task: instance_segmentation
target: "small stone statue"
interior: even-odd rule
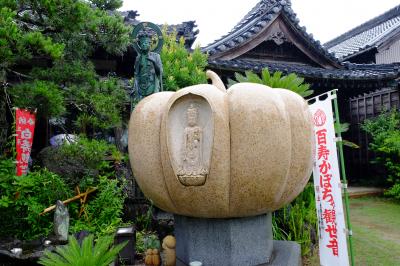
[[[203,159],[202,153],[203,137],[203,132],[202,128],[198,124],[198,109],[192,102],[187,110],[187,126],[184,130],[184,134],[182,156],[182,164],[178,172],[178,178],[183,185],[190,186],[197,186],[202,185],[205,183],[208,172],[204,164]]]
[[[69,215],[67,207],[64,205],[62,201],[58,200],[57,199],[56,206],[54,217],[54,230],[55,236],[58,241],[67,241],[68,239],[69,219]]]
[[[139,100],[156,92],[163,91],[162,79],[163,69],[160,56],[157,52],[161,51],[162,43],[162,35],[160,30],[154,23],[144,22],[137,25],[134,30],[133,35],[135,37],[134,42],[134,47],[138,55],[135,64],[135,74],[134,91],[136,94],[135,98],[139,99]],[[152,42],[155,36],[157,36],[156,41],[157,39],[156,47],[152,49]]]
[[[162,247],[164,250],[164,258],[163,265],[166,266],[175,266],[176,264],[176,251],[175,249],[176,245],[176,241],[175,237],[169,235],[164,238],[162,243]]]

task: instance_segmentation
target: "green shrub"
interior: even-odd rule
[[[372,139],[370,143],[369,147],[376,155],[376,159],[371,163],[378,163],[386,167],[388,177],[386,179],[389,185],[394,185],[400,183],[400,116],[399,111],[393,110],[390,112],[385,112],[373,119],[367,120],[362,124],[362,128],[371,135]]]
[[[136,231],[136,243],[135,249],[137,253],[144,253],[146,251],[144,242],[144,238],[145,232],[143,231]]]
[[[60,60],[55,62],[51,68],[41,68],[35,67],[30,74],[53,85],[54,94],[62,92],[63,98],[56,101],[49,102],[49,108],[56,108],[53,106],[61,106],[69,111],[69,116],[78,131],[85,134],[89,131],[110,129],[121,124],[121,114],[125,104],[128,100],[128,96],[121,82],[118,78],[111,76],[105,78],[101,78],[96,74],[93,63],[77,59],[72,61]],[[29,98],[27,104],[32,107],[37,107],[40,103],[33,98]],[[18,104],[17,97],[13,92],[16,90],[11,90],[15,103]],[[51,116],[59,116],[61,113],[52,113]]]
[[[77,141],[77,142],[69,144],[65,143],[65,144],[61,146],[61,151],[64,156],[77,158],[83,164],[88,168],[95,169],[99,171],[102,175],[101,171],[109,171],[109,164],[104,160],[108,156],[119,154],[114,144],[110,144],[103,140],[90,139],[83,136],[80,136]],[[112,157],[109,158],[112,159]]]
[[[82,266],[108,266],[114,261],[117,255],[127,243],[126,242],[113,246],[114,236],[105,236],[98,238],[94,244],[93,242],[94,236],[89,234],[83,241],[81,246],[73,236],[69,237],[69,243],[64,246],[58,246],[54,252],[45,251],[44,255],[40,259],[37,263],[47,266],[61,266],[65,265]]]
[[[117,179],[109,179],[100,175],[98,184],[87,182],[86,186],[96,185],[98,189],[95,196],[88,201],[85,208],[86,212],[86,215],[82,215],[80,218],[72,218],[70,232],[75,233],[83,230],[87,230],[97,235],[103,235],[115,233],[117,227],[121,225],[124,201],[126,197],[122,190],[123,185]],[[86,187],[82,186],[82,191]],[[77,215],[72,216],[77,217]]]
[[[86,134],[89,129],[107,129],[114,128],[122,123],[122,112],[125,107],[124,105],[128,100],[128,96],[120,80],[114,77],[109,77],[106,79],[93,81],[94,84],[85,86],[77,85],[75,84],[70,86],[70,98],[74,100],[71,103],[78,112],[78,115],[76,119],[75,124],[82,133]]]
[[[51,172],[44,168],[30,172],[25,176],[15,176],[15,165],[12,158],[0,158],[0,209],[3,219],[0,219],[0,237],[15,237],[21,239],[32,239],[42,236],[47,236],[52,233],[53,225],[53,213],[51,212],[42,216],[38,215],[46,208],[54,204],[58,200],[65,200],[72,197],[75,194],[73,188],[68,186],[60,176]],[[78,213],[80,208],[79,201],[72,202],[68,206],[70,217],[70,232],[74,233],[84,229],[99,235],[109,234],[115,232],[116,228],[122,224],[122,218],[123,206],[126,195],[123,192],[123,184],[119,181],[115,179],[109,179],[108,176],[101,176],[97,177],[85,176],[79,182],[80,188],[82,192],[91,187],[98,187],[97,191],[89,195],[85,207],[86,212],[82,216],[78,217]],[[92,148],[93,159],[97,156],[99,160],[104,157],[97,154],[96,151],[105,151],[106,149]],[[82,155],[86,153],[82,150],[71,148],[68,152],[81,152]]]
[[[114,175],[114,169],[112,166],[112,160],[116,159],[121,160],[121,155],[114,145],[108,143],[102,140],[98,140],[90,139],[80,136],[76,143],[69,144],[65,144],[60,147],[60,153],[64,160],[67,158],[80,163],[85,171],[73,176],[66,176],[71,189],[79,185],[81,192],[90,187],[97,187],[97,191],[89,196],[89,199],[85,206],[85,213],[79,218],[77,208],[71,213],[70,232],[75,233],[85,229],[97,235],[103,235],[113,233],[118,226],[122,224],[122,217],[124,202],[126,196],[123,191],[124,184],[116,179],[113,179]]]
[[[398,200],[400,200],[400,183],[393,185],[390,189],[385,192],[384,195],[395,199]]]
[[[1,42],[0,57],[0,83],[7,82],[7,73],[10,72],[13,66],[22,60],[26,60],[31,58],[35,55],[50,56],[53,58],[59,58],[62,56],[64,49],[64,45],[54,42],[49,38],[43,35],[39,30],[35,32],[26,31],[22,23],[18,23],[17,20],[19,12],[17,12],[20,7],[17,1],[4,1],[0,1],[0,38]]]
[[[72,196],[72,192],[58,175],[52,173],[45,169],[31,172],[24,176],[15,176],[15,166],[12,159],[0,159],[0,173],[1,177],[0,182],[1,197],[0,200],[0,212],[3,218],[0,221],[0,236],[7,237],[11,236],[22,239],[32,239],[41,236],[47,236],[51,232],[53,225],[53,217],[49,215],[45,216],[38,216],[44,209],[54,204],[58,199],[63,200]]]
[[[142,230],[146,232],[151,230],[152,221],[153,217],[153,206],[151,201],[151,205],[148,206],[146,211],[143,212],[139,211],[141,210],[137,211],[135,219],[135,226],[138,230]]]
[[[184,40],[182,37],[177,43],[176,38],[176,33],[167,34],[165,29],[163,30],[164,40],[164,44],[160,55],[163,63],[163,89],[166,91],[175,91],[181,88],[193,85],[207,83],[207,80],[205,72],[205,68],[207,65],[207,55],[201,52],[199,47],[196,47],[191,53],[186,49],[184,44]]]
[[[144,248],[145,250],[150,249],[160,249],[161,247],[161,245],[157,235],[155,233],[149,232],[151,233],[148,233],[143,236]]]
[[[312,184],[308,184],[300,195],[291,203],[285,206],[281,209],[273,213],[273,229],[274,239],[278,240],[295,241],[301,245],[302,254],[306,255],[313,251],[314,247],[317,243],[316,234],[317,236],[318,223],[316,211],[314,188]]]
[[[76,142],[69,144],[65,143],[59,147],[46,147],[40,154],[40,158],[44,166],[63,177],[65,181],[72,189],[82,181],[84,181],[89,178],[96,179],[98,175],[112,176],[113,174],[112,160],[116,159],[120,160],[121,156],[115,145],[110,144],[102,140],[89,139],[81,135]],[[107,157],[110,160],[106,160]]]
[[[64,96],[62,91],[58,88],[56,84],[52,82],[46,81],[34,80],[36,81],[22,83],[13,87],[11,87],[10,92],[13,97],[13,105],[22,108],[37,108],[38,114],[45,117],[58,116],[62,115],[65,111],[64,100]]]
[[[136,231],[136,244],[135,249],[137,253],[143,253],[148,249],[160,249],[161,247],[160,241],[158,237],[155,232],[140,231]]]

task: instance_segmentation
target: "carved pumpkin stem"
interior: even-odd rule
[[[226,92],[226,89],[224,84],[218,75],[214,72],[210,70],[207,70],[206,73],[207,78],[211,79],[213,85],[219,89],[224,92]]]

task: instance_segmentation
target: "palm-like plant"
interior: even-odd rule
[[[282,88],[290,90],[297,93],[303,97],[310,96],[314,91],[310,89],[310,85],[305,83],[303,78],[297,76],[296,74],[292,73],[288,75],[282,75],[282,72],[278,71],[274,72],[272,76],[268,69],[264,68],[261,73],[261,77],[255,73],[251,71],[245,71],[245,76],[239,73],[235,73],[235,77],[236,81],[228,78],[228,85],[230,86],[236,83],[241,82],[246,82],[262,84],[268,86],[272,88]]]
[[[127,243],[127,242],[122,243],[112,247],[114,237],[108,236],[99,237],[94,245],[93,244],[94,235],[88,235],[83,241],[81,246],[74,236],[70,236],[68,245],[56,248],[55,252],[46,251],[37,263],[47,266],[107,266],[114,261],[117,255],[120,251]]]

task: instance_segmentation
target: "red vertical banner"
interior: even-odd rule
[[[16,167],[16,175],[19,176],[26,174],[28,170],[28,164],[32,146],[34,133],[35,123],[35,113],[24,109],[18,109],[17,107],[16,112],[16,162],[17,160]]]

